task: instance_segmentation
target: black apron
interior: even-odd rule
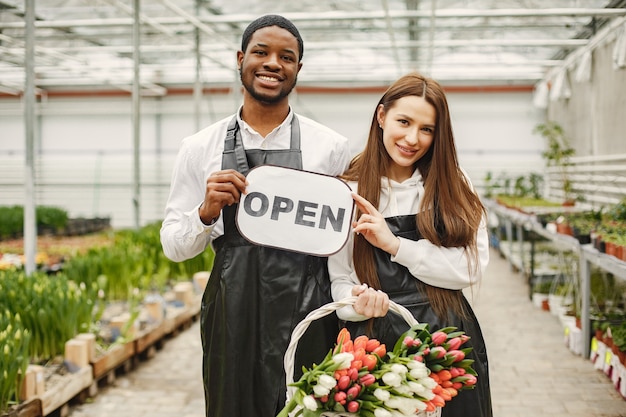
[[[240,235],[235,223],[236,205],[223,208],[224,234],[213,242],[216,254],[214,265],[203,297],[201,315],[201,334],[203,349],[203,375],[207,417],[274,417],[285,405],[286,391],[283,360],[293,328],[311,311],[332,301],[326,258],[306,255],[252,244]],[[235,169],[245,175],[251,167],[266,164],[302,169],[299,124],[295,114],[292,121],[291,149],[281,150],[244,150],[236,117],[229,123],[222,162],[222,169]],[[314,321],[299,342],[295,360],[296,378],[300,376],[302,365],[309,367],[321,361],[332,347],[338,332],[338,320],[334,314],[322,319]]]
[[[463,319],[450,312],[446,321],[437,316],[430,305],[425,292],[425,284],[415,278],[406,267],[391,261],[389,254],[381,249],[375,248],[375,257],[377,269],[382,291],[386,292],[391,300],[407,308],[420,323],[428,323],[431,332],[444,327],[455,326],[472,338],[462,347],[472,347],[473,350],[468,357],[475,360],[473,367],[478,373],[478,381],[474,390],[464,390],[442,409],[442,417],[492,417],[492,410],[489,383],[487,353],[480,326],[467,300],[462,297],[466,309],[469,313],[469,318]],[[390,351],[402,333],[409,329],[409,325],[397,314],[390,312],[384,317],[374,319],[372,336],[385,344]],[[418,240],[415,215],[389,217],[385,220],[394,235],[413,240]],[[345,322],[353,337],[366,333],[368,320],[363,322]]]

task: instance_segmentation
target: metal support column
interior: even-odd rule
[[[24,212],[24,242],[25,264],[25,273],[29,275],[36,271],[37,231],[36,220],[35,177],[34,147],[35,143],[35,89],[35,64],[34,60],[35,44],[35,0],[26,0],[25,15],[26,36],[25,49],[25,79],[24,102],[25,144],[25,189]]]
[[[134,221],[134,225],[137,230],[140,226],[140,166],[140,117],[140,28],[141,24],[140,15],[140,0],[134,0],[133,44],[134,78],[132,92],[132,98],[133,108],[132,112],[133,118],[133,146],[134,156],[133,197]]]

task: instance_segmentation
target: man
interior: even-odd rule
[[[278,15],[268,15],[253,21],[243,33],[241,50],[237,54],[237,62],[244,91],[242,105],[236,115],[218,122],[183,140],[173,171],[171,189],[161,230],[161,240],[165,254],[172,260],[181,261],[195,256],[212,244],[217,256],[203,298],[201,316],[201,332],[203,348],[203,371],[207,417],[273,417],[285,404],[285,380],[283,359],[293,328],[311,311],[331,301],[326,258],[305,255],[251,244],[240,235],[235,224],[236,206],[246,186],[245,174],[254,166],[268,164],[284,166],[332,175],[342,174],[349,162],[348,142],[345,137],[307,118],[295,115],[290,107],[288,97],[295,85],[302,65],[303,43],[297,28],[288,20]],[[295,368],[320,362],[332,346],[338,331],[336,317],[314,321],[299,342]]]

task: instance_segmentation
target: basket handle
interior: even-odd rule
[[[313,321],[326,316],[343,307],[353,305],[359,297],[351,296],[338,301],[326,304],[310,312],[294,329],[292,333],[290,342],[286,351],[284,359],[284,367],[286,375],[287,387],[287,402],[292,398],[296,388],[289,385],[293,383],[295,354],[298,342]],[[389,300],[389,310],[401,316],[411,327],[419,323],[409,311],[401,305]]]

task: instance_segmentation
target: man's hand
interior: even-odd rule
[[[199,214],[200,218],[204,224],[212,224],[216,218],[218,218],[223,207],[232,205],[240,201],[241,194],[245,194],[245,190],[247,183],[245,176],[237,171],[228,168],[228,170],[218,171],[211,174],[207,180],[205,196],[203,204],[199,207]]]

